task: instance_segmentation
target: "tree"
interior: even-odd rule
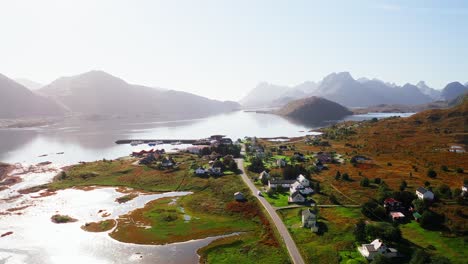
[[[258,173],[262,172],[265,169],[264,164],[262,159],[257,157],[252,157],[250,161],[251,163],[248,167],[249,171],[255,172]]]
[[[440,215],[433,212],[429,210],[427,210],[423,212],[420,219],[419,220],[420,226],[427,229],[430,228],[438,228],[443,223],[444,219],[443,215]]]
[[[447,172],[448,171],[448,167],[446,165],[442,165],[440,168],[442,171]]]
[[[437,195],[443,198],[450,199],[452,198],[452,192],[449,186],[445,184],[441,184],[437,189]]]
[[[369,200],[369,201],[363,204],[361,208],[361,212],[366,216],[371,219],[378,220],[383,220],[386,216],[386,210],[374,200]]]
[[[407,182],[403,180],[400,185],[399,189],[401,190],[399,191],[404,191],[405,190],[407,186]]]
[[[359,242],[364,242],[366,239],[366,225],[364,220],[362,219],[361,218],[355,226],[354,232],[355,240]]]
[[[366,177],[365,177],[361,179],[360,184],[360,185],[364,187],[368,187],[369,185],[369,179]]]
[[[374,257],[374,259],[369,263],[372,264],[391,264],[393,263],[390,259],[386,257],[381,254],[379,254]]]
[[[283,174],[283,179],[288,180],[296,179],[300,174],[302,174],[307,177],[310,175],[308,171],[301,165],[293,165],[295,166],[290,165],[286,165],[282,170]]]
[[[463,168],[458,168],[457,167],[456,172],[461,174],[462,173],[464,172]]]
[[[417,249],[413,254],[411,259],[409,263],[410,264],[424,264],[429,263],[430,259],[429,255],[423,250],[421,249]]]
[[[427,175],[428,177],[433,178],[437,177],[437,174],[435,170],[431,169],[429,171],[428,169]]]
[[[375,184],[380,184],[381,182],[381,178],[375,178],[374,181]]]
[[[348,173],[344,173],[342,176],[343,180],[349,181],[350,179],[350,177]]]
[[[314,189],[316,193],[320,193],[321,191],[320,187],[320,183],[318,182],[316,182],[314,188]]]
[[[335,179],[338,180],[341,178],[341,174],[340,171],[337,171],[335,175]]]

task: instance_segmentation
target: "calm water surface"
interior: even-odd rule
[[[118,145],[113,142],[119,139],[144,139],[148,138],[161,139],[194,139],[203,138],[213,134],[223,134],[234,139],[241,138],[245,136],[270,137],[285,136],[303,136],[311,129],[317,128],[324,125],[307,125],[291,121],[275,115],[239,111],[230,113],[213,116],[201,119],[173,121],[151,121],[140,119],[120,119],[96,121],[82,121],[72,120],[45,127],[26,129],[0,129],[0,161],[11,163],[36,163],[44,161],[50,161],[59,165],[73,164],[82,161],[92,161],[104,158],[110,159],[128,155],[131,151],[149,147],[143,146]],[[383,113],[349,116],[344,120],[365,120],[375,117],[380,118],[397,115],[406,116],[411,114]],[[157,147],[166,149],[177,148],[182,148],[187,146],[177,146],[166,145]],[[62,155],[56,154],[63,151]],[[45,154],[48,156],[38,157]]]

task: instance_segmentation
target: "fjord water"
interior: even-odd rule
[[[24,163],[33,164],[45,161],[50,161],[58,165],[67,165],[76,163],[80,161],[92,161],[105,158],[110,159],[128,155],[131,151],[149,147],[143,145],[134,147],[127,145],[118,145],[114,142],[119,139],[193,139],[204,138],[214,134],[222,134],[235,139],[246,136],[269,137],[285,136],[290,137],[306,135],[309,130],[318,128],[324,125],[308,125],[291,121],[279,116],[268,114],[262,114],[251,112],[238,111],[199,119],[170,121],[150,120],[137,118],[133,119],[114,119],[94,121],[86,120],[70,120],[44,127],[23,129],[0,129],[0,161],[10,163]],[[344,120],[365,120],[375,117],[380,118],[397,115],[406,117],[410,114],[390,113],[376,113],[370,114],[349,116]],[[157,147],[166,149],[186,147],[182,145],[177,146],[163,145]]]

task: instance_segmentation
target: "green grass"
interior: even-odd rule
[[[356,250],[352,251],[340,251],[339,253],[340,259],[341,257],[340,264],[366,264],[369,262]]]
[[[318,223],[319,227],[319,233],[313,233],[308,229],[301,227],[301,220],[300,215],[302,208],[296,209],[284,209],[278,211],[283,219],[306,262],[307,263],[340,263],[340,251],[355,251],[353,231],[354,223],[358,220],[352,216],[358,213],[360,209],[348,208],[320,208],[318,213],[319,217]]]
[[[227,238],[213,243],[213,244],[199,250],[199,253],[208,263],[225,264],[237,263],[241,264],[256,264],[261,263],[270,264],[283,264],[290,263],[289,259],[287,255],[278,250],[273,250],[269,247],[261,244],[256,243],[256,238],[248,234]]]
[[[270,195],[265,193],[264,194],[265,199],[272,205],[276,207],[282,207],[287,206],[289,205],[288,201],[289,193],[283,192],[277,192]]]
[[[441,232],[428,230],[421,228],[418,222],[412,221],[413,222],[400,226],[404,238],[419,247],[426,248],[430,245],[434,246],[435,250],[431,253],[442,255],[450,259],[454,263],[465,263],[466,257],[467,257],[465,241],[468,237],[445,237],[441,235]]]

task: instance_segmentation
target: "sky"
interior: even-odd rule
[[[375,78],[399,84],[415,83],[423,79],[429,86],[440,89],[452,81],[468,82],[468,1],[433,1],[429,0],[399,1],[359,0],[352,1],[274,0],[168,0],[164,1],[152,0],[0,0],[0,73],[12,78],[25,78],[46,84],[61,76],[75,75],[92,70],[102,70],[119,77],[131,83],[186,91],[216,99],[239,100],[261,81],[284,85],[295,85],[308,80],[317,81],[332,72],[348,71],[356,78],[362,77]]]

